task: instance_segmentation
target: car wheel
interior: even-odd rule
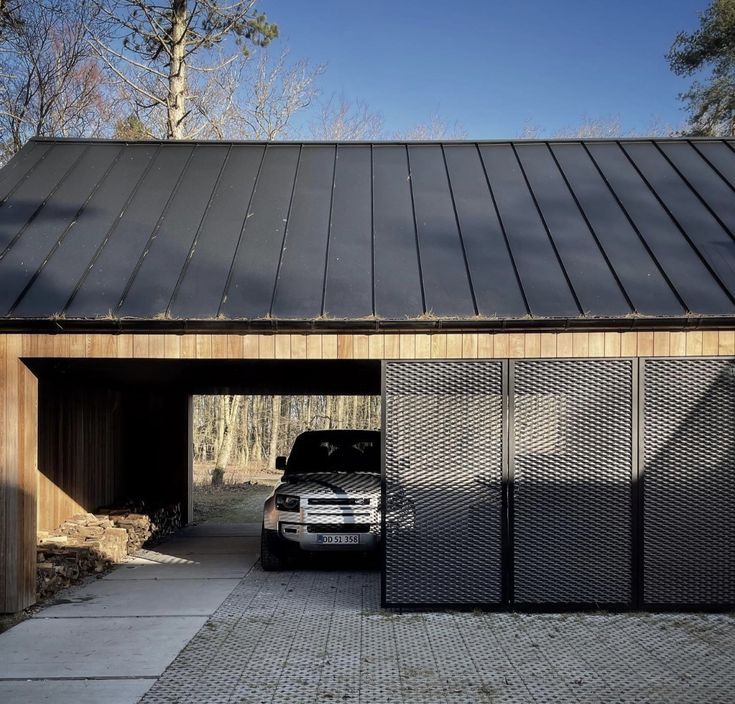
[[[260,559],[262,569],[266,571],[277,571],[286,569],[287,563],[284,548],[278,535],[277,531],[263,529],[261,533],[261,544]]]

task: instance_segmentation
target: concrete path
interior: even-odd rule
[[[0,701],[4,704],[31,704],[46,702],[57,704],[135,704],[223,602],[256,562],[260,525],[242,524],[229,526],[203,525],[186,529],[154,550],[145,550],[104,577],[65,591],[51,604],[0,636]]]

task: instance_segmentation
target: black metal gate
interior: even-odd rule
[[[726,359],[652,359],[643,361],[643,527],[644,603],[651,606],[730,604],[735,603],[735,361]]]
[[[384,435],[385,439],[384,526],[385,545],[384,602],[392,604],[492,604],[501,602],[501,580],[502,476],[504,440],[503,362],[409,362],[385,364]]]
[[[384,605],[578,606],[609,607],[693,605],[727,607],[735,603],[735,361],[722,359],[570,359],[564,360],[386,362],[384,366],[384,548],[383,601]]]
[[[631,546],[631,478],[633,470],[633,366],[630,360],[557,361],[513,362],[510,399],[512,416],[511,473],[513,480],[512,516],[513,582],[514,603],[623,604],[630,602]]]

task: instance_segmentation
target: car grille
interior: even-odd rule
[[[308,533],[366,533],[370,532],[370,524],[308,524],[306,527]]]

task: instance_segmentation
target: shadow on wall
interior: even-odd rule
[[[735,368],[732,360],[646,360],[645,383],[645,445],[639,462],[644,473],[642,504],[643,602],[647,607],[694,606],[728,608],[735,602]],[[630,441],[621,442],[614,473],[608,465],[602,473],[599,462],[613,460],[593,444],[573,448],[563,440],[549,445],[548,454],[516,455],[516,462],[531,472],[514,490],[511,527],[513,534],[515,598],[516,604],[561,604],[630,605],[637,595],[631,593],[634,536],[631,522]],[[428,603],[485,604],[500,603],[501,580],[506,569],[500,547],[504,513],[499,470],[492,477],[457,457],[457,465],[436,463],[421,451],[413,460],[405,453],[400,459],[400,478],[388,491],[387,595],[390,604]],[[589,420],[601,445],[610,429],[603,417]]]
[[[644,599],[647,604],[735,604],[735,462],[735,361],[725,359],[695,360],[672,360],[645,361],[645,448],[641,460],[643,469],[644,555]]]
[[[44,379],[39,379],[39,470],[38,527],[43,530],[55,528],[64,519],[82,510],[92,512],[103,506],[123,505],[130,500],[143,501],[152,508],[180,501],[183,514],[188,512],[189,422],[189,397],[181,392],[108,389]],[[184,523],[188,520],[188,515],[181,515]]]
[[[35,602],[35,564],[36,523],[33,511],[35,497],[19,488],[16,484],[4,484],[0,489],[0,498],[4,499],[4,511],[0,511],[0,551],[3,561],[0,565],[0,613],[15,613]],[[23,519],[29,516],[33,517],[29,522]]]

